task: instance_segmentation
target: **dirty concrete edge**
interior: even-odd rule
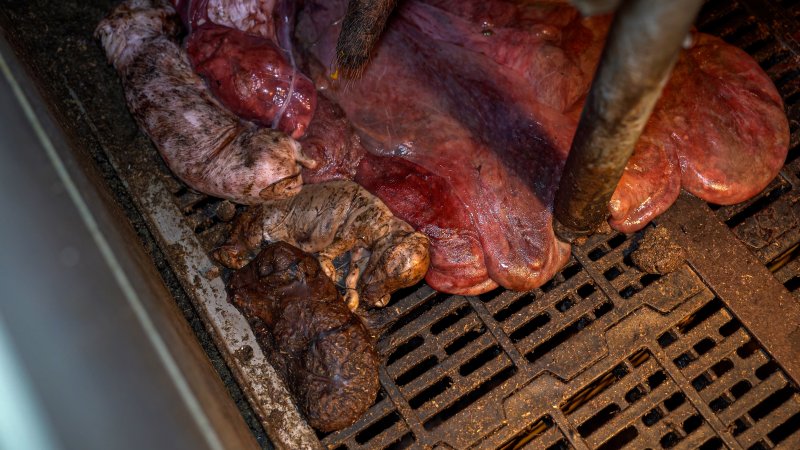
[[[176,205],[170,202],[171,194],[160,181],[154,180],[137,200],[141,205],[146,221],[150,224],[156,238],[172,265],[181,268],[177,277],[203,318],[209,332],[261,420],[262,424],[276,447],[290,449],[311,449],[322,448],[314,432],[301,416],[289,393],[288,389],[266,358],[244,316],[228,302],[224,284],[215,266],[192,231],[182,221],[182,216]],[[237,357],[242,353],[247,353],[247,358]],[[240,350],[249,347],[246,352]]]

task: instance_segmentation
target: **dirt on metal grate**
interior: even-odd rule
[[[596,236],[576,251],[572,260],[554,280],[532,293],[515,293],[499,290],[476,299],[438,294],[425,288],[391,306],[402,320],[380,340],[380,351],[386,358],[387,376],[382,380],[387,391],[396,393],[391,406],[379,401],[375,414],[346,430],[320,437],[330,448],[395,448],[444,446],[448,448],[603,448],[749,448],[757,444],[768,448],[780,444],[789,445],[800,438],[800,396],[788,375],[713,291],[712,275],[699,273],[690,263],[665,276],[643,274],[629,263],[640,235]],[[374,440],[364,441],[365,429]],[[406,426],[396,426],[403,417]]]
[[[790,292],[800,295],[800,186],[800,60],[787,25],[800,18],[800,2],[733,1],[711,0],[706,5],[697,26],[740,46],[755,56],[775,81],[786,102],[792,133],[790,158],[780,176],[758,197],[742,205],[710,207],[686,194],[654,226],[667,228],[676,243],[687,250],[686,262],[666,276],[645,273],[634,266],[630,254],[637,249],[643,233],[596,235],[576,249],[566,267],[542,288],[522,294],[499,289],[475,298],[437,293],[423,284],[397,293],[380,317],[390,322],[377,343],[385,362],[380,374],[382,389],[375,403],[355,425],[332,434],[315,434],[300,420],[261,354],[235,312],[225,309],[221,283],[227,271],[212,264],[206,255],[228,231],[236,206],[189,190],[169,175],[153,149],[127,115],[117,81],[90,37],[90,26],[69,25],[65,18],[83,15],[94,24],[109,8],[109,2],[97,0],[82,6],[71,2],[47,11],[48,39],[64,39],[63,51],[46,52],[32,33],[13,36],[63,118],[64,126],[79,134],[77,142],[98,151],[95,161],[108,163],[107,178],[132,200],[226,360],[277,446],[292,448],[320,445],[331,449],[476,448],[527,449],[705,448],[800,448],[800,396],[796,386],[800,370],[800,305]],[[40,20],[34,7],[10,1],[11,27]]]
[[[800,140],[800,37],[796,33],[800,26],[800,2],[789,0],[780,1],[754,0],[741,1],[711,0],[705,6],[698,22],[698,29],[717,35],[751,54],[771,77],[783,98],[790,123],[790,149],[786,164],[779,177],[758,196],[742,204],[723,207],[712,206],[719,218],[725,222],[739,239],[744,242],[790,291],[797,292],[800,269],[796,260],[799,254],[796,250],[800,244]]]

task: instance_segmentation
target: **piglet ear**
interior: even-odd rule
[[[388,305],[390,301],[391,297],[391,294],[385,294],[385,295],[378,299],[374,304],[375,307],[382,308]]]

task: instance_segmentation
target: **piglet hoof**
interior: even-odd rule
[[[336,270],[332,260],[324,257],[319,257],[318,259],[321,267],[326,275],[332,280],[336,281]]]
[[[344,297],[345,302],[347,306],[351,312],[355,312],[358,308],[359,304],[359,296],[358,292],[354,289],[348,289]]]
[[[375,302],[374,306],[380,308],[387,306],[391,298],[391,294],[386,294],[380,298]]]

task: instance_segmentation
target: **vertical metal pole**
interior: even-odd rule
[[[571,241],[577,237],[592,233],[608,215],[608,203],[621,177],[628,160],[678,57],[681,47],[704,0],[625,0],[617,11],[600,63],[582,114],[556,197],[554,227],[560,239]]]

